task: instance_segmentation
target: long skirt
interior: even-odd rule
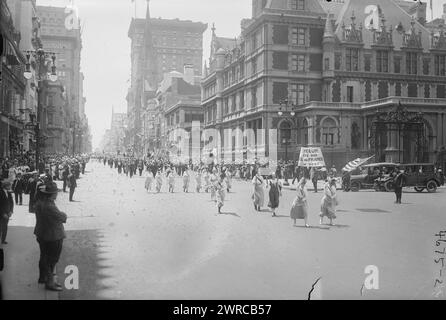
[[[211,199],[212,200],[216,200],[216,191],[215,187],[211,186],[210,185]]]
[[[291,219],[306,219],[308,215],[308,205],[306,204],[298,204],[300,205],[294,204],[291,209],[290,214]]]
[[[280,194],[278,188],[272,185],[269,191],[269,200],[268,207],[275,209],[279,207],[279,202]]]
[[[330,219],[336,219],[336,207],[334,203],[326,198],[327,197],[324,197],[321,202],[321,208],[320,217],[327,217]]]
[[[254,193],[252,197],[254,204],[257,206],[263,207],[264,205],[264,191],[262,187],[256,185],[255,188]]]
[[[197,179],[196,182],[196,189],[198,193],[200,191],[202,187],[201,183],[202,185],[201,179]]]
[[[148,177],[145,182],[145,189],[149,191],[150,191],[152,187],[153,179]]]
[[[222,190],[218,190],[216,193],[217,207],[223,207],[225,198],[225,194],[224,189],[220,189]]]
[[[157,181],[156,184],[156,191],[159,192],[161,191],[162,186],[162,182]]]

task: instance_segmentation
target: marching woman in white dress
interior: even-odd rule
[[[167,172],[167,178],[168,182],[169,190],[170,193],[174,193],[175,183],[176,173],[175,175],[175,170],[172,170],[168,169]]]
[[[184,172],[183,175],[183,191],[186,193],[188,193],[189,189],[190,179],[190,172],[188,167],[187,167]]]
[[[161,170],[158,170],[158,171],[155,178],[156,182],[156,192],[159,193],[160,193],[162,187],[163,181],[163,176]]]
[[[307,196],[308,192],[305,186],[307,181],[304,176],[299,182],[297,189],[297,194],[292,206],[290,214],[291,217],[294,221],[294,226],[296,226],[296,219],[303,219],[305,222],[305,227],[309,228],[308,219],[308,207]]]
[[[204,189],[207,194],[209,192],[210,184],[210,176],[208,170],[209,169],[205,169],[203,170],[204,174],[203,172],[204,184]]]
[[[151,192],[152,188],[153,181],[154,179],[153,174],[150,170],[147,172],[145,184],[145,189],[148,191],[146,192]]]
[[[195,176],[196,184],[196,192],[199,193],[200,193],[200,191],[202,187],[202,175],[200,169],[198,169]]]
[[[330,221],[330,225],[334,226],[333,219],[336,219],[336,206],[338,202],[337,198],[336,189],[336,178],[329,178],[329,180],[325,183],[324,188],[324,197],[322,198],[321,205],[320,220],[320,224],[322,225],[324,217],[328,217]]]
[[[227,187],[227,191],[229,194],[231,187],[232,189],[232,174],[230,170],[226,168],[225,173],[226,177],[225,178],[225,182]]]
[[[218,214],[221,214],[221,208],[223,207],[225,198],[224,175],[221,175],[215,184],[216,196],[216,203],[218,211]]]
[[[216,186],[215,186],[218,181],[218,175],[217,177],[218,172],[216,168],[214,168],[211,175],[210,175],[209,179],[211,195],[211,200],[213,201],[217,201],[216,198]]]
[[[256,211],[260,211],[264,204],[264,192],[263,187],[264,181],[262,177],[257,170],[252,180],[252,184],[254,185],[254,192],[252,196],[252,198],[254,205]]]

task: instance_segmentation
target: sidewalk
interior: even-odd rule
[[[56,292],[51,292],[44,289],[44,285],[37,285],[38,274],[39,248],[33,233],[35,222],[35,215],[28,213],[28,195],[23,195],[26,202],[23,206],[14,206],[14,213],[11,218],[9,224],[7,240],[8,244],[2,246],[5,256],[5,267],[2,273],[3,299],[8,300],[58,300],[60,295]]]

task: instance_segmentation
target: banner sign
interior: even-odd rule
[[[317,147],[313,147],[315,148],[301,148],[298,166],[301,167],[325,167],[325,163],[321,148]]]

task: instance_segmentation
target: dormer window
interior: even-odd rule
[[[305,10],[305,0],[290,0],[291,10]]]

